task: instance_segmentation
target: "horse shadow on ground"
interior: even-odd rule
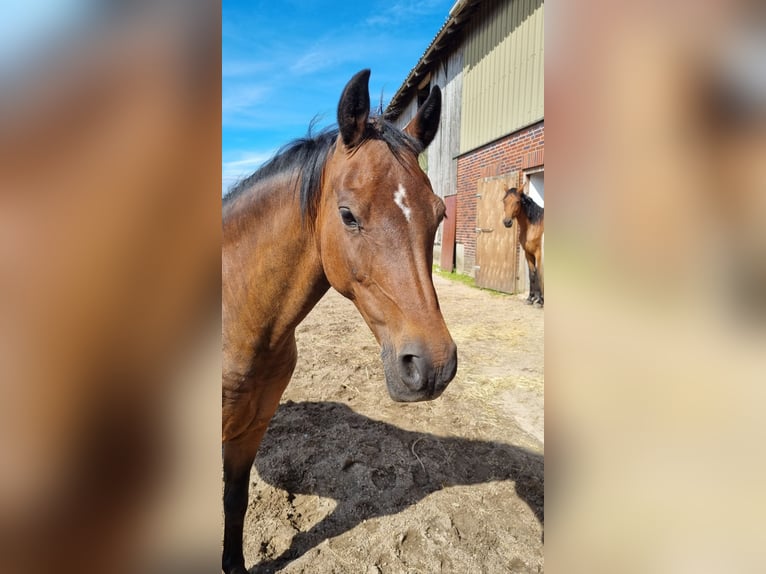
[[[279,570],[323,541],[349,531],[367,519],[399,513],[432,493],[450,486],[479,484],[495,481],[514,481],[517,494],[529,507],[540,523],[544,527],[544,464],[542,455],[508,444],[413,432],[357,414],[346,405],[335,402],[287,402],[280,406],[261,445],[255,464],[262,481],[286,491],[291,503],[297,493],[336,499],[337,504],[333,512],[307,531],[300,531],[293,537],[290,548],[281,555],[256,565],[250,570],[251,574],[268,574]]]

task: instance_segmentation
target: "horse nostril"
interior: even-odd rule
[[[422,357],[411,354],[400,354],[398,358],[398,369],[400,377],[407,387],[414,391],[419,391],[427,384],[426,367],[426,361]]]

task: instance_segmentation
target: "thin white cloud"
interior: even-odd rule
[[[222,87],[222,126],[227,127],[263,127],[271,114],[265,105],[272,97],[274,86],[267,80],[254,83],[225,82]]]
[[[273,64],[260,61],[238,60],[224,60],[222,63],[222,77],[225,79],[233,79],[262,74],[270,70]]]
[[[235,112],[247,109],[263,101],[269,90],[269,86],[259,83],[258,84],[226,85],[223,91],[222,106],[224,110]]]
[[[296,62],[290,67],[290,71],[297,75],[302,75],[316,72],[333,66],[338,63],[337,53],[337,49],[329,46],[320,46],[318,45],[313,47],[296,60]]]
[[[369,26],[376,27],[396,25],[433,12],[442,10],[442,6],[439,0],[422,0],[419,2],[407,2],[401,1],[392,3],[378,13],[366,18],[365,23]]]
[[[250,175],[266,161],[272,157],[274,151],[266,151],[264,152],[258,152],[240,153],[236,159],[222,162],[222,190],[224,194],[233,185],[242,179]]]

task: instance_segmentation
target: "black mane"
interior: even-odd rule
[[[540,207],[530,196],[521,192],[520,197],[521,205],[530,223],[536,223],[544,219],[544,208]]]
[[[301,213],[302,218],[308,217],[311,222],[315,219],[323,169],[329,154],[334,148],[338,133],[338,127],[327,128],[316,134],[311,134],[311,125],[306,137],[297,139],[289,143],[279,150],[276,155],[251,175],[234,185],[223,198],[224,207],[253,187],[257,183],[280,174],[291,174],[293,178],[292,186],[294,190],[299,189]],[[357,149],[370,140],[383,140],[397,160],[401,161],[404,152],[418,154],[423,150],[418,141],[403,132],[381,116],[377,116],[369,122],[364,136]]]

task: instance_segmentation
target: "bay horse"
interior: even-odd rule
[[[432,141],[438,129],[441,109],[441,92],[436,86],[403,131],[381,117],[370,118],[369,70],[361,70],[344,87],[337,109],[338,127],[291,143],[251,176],[232,189],[223,200],[222,291],[222,428],[225,520],[222,565],[225,574],[246,574],[242,545],[243,525],[247,507],[250,471],[260,442],[297,364],[295,329],[331,286],[354,303],[380,345],[387,389],[392,400],[403,402],[430,400],[440,396],[457,371],[457,350],[444,321],[432,280],[433,242],[438,225],[445,215],[445,206],[418,164],[418,156]]]
[[[544,269],[542,254],[542,249],[544,229],[544,209],[535,203],[533,199],[527,194],[519,191],[514,187],[507,190],[503,198],[504,210],[504,216],[503,223],[506,228],[511,228],[515,218],[519,225],[519,241],[524,251],[529,271],[529,295],[526,303],[544,305]]]

